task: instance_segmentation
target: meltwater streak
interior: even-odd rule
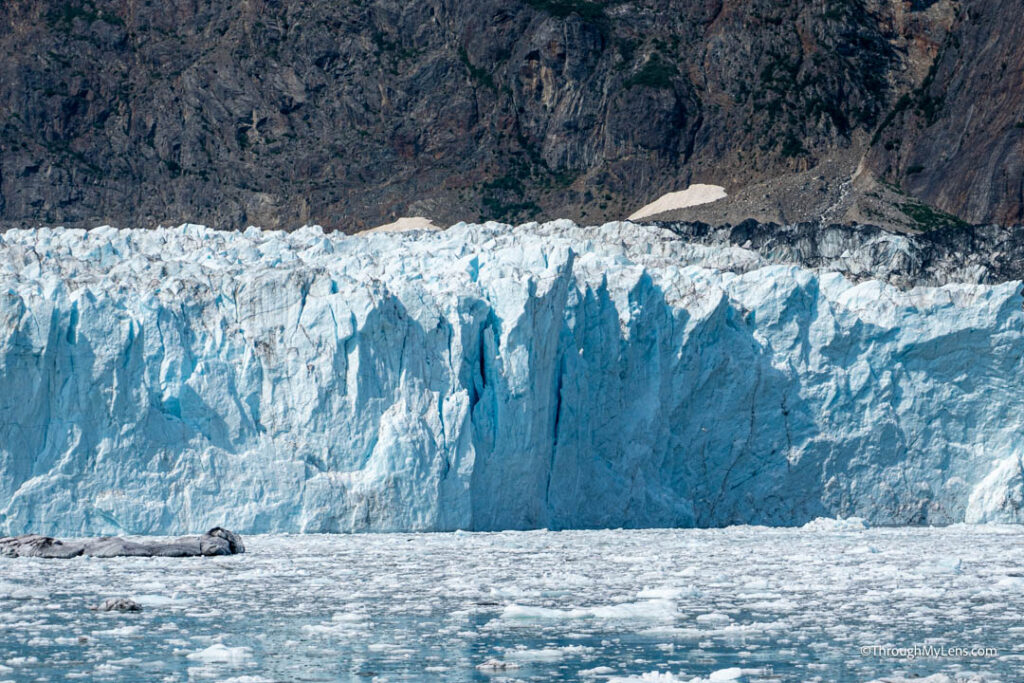
[[[10,231],[0,239],[0,534],[186,533],[221,524],[241,532],[486,529],[803,523],[817,516],[859,515],[874,523],[1021,522],[1024,325],[1020,282],[901,290],[873,280],[856,285],[838,274],[767,263],[751,250],[690,244],[663,229],[620,223],[585,229],[563,220],[539,226],[459,225],[443,232],[341,236],[306,227],[296,232],[219,232],[196,226],[162,230]]]

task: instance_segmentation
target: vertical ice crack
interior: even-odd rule
[[[551,454],[549,460],[545,490],[545,505],[547,505],[550,499],[550,489],[558,446],[558,436],[561,419],[562,405],[562,396],[563,378],[565,365],[564,360],[564,355],[559,360],[558,369],[554,393],[555,403],[553,422]]]
[[[710,513],[713,518],[718,504],[724,499],[728,484],[733,471],[742,459],[751,452],[755,438],[756,422],[757,398],[762,378],[762,370],[759,363],[756,367],[755,383],[751,395],[751,399],[748,436],[744,446],[736,457],[732,459],[722,479],[718,496],[712,503]]]

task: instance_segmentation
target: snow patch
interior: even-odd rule
[[[636,220],[678,209],[711,203],[722,199],[728,196],[723,187],[715,185],[695,184],[684,190],[665,194],[653,202],[646,205],[629,216],[629,220]]]
[[[428,231],[438,231],[442,229],[427,218],[418,216],[416,217],[402,217],[393,222],[364,230],[361,234],[368,233],[391,232]]]

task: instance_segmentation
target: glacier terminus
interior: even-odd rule
[[[220,232],[192,224],[173,229],[10,230],[0,240],[0,534],[189,533],[221,525],[242,533],[471,530],[803,524],[817,517],[860,516],[877,525],[1024,522],[1024,312],[1020,281],[899,288],[878,279],[777,263],[743,247],[694,244],[661,227],[619,222],[591,228],[560,221],[519,226],[459,224],[444,231],[345,236],[320,230]]]

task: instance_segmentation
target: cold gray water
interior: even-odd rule
[[[245,536],[246,555],[187,559],[135,558],[50,560],[0,557],[0,678],[18,681],[94,680],[345,681],[388,680],[492,681],[503,680],[635,680],[856,681],[926,677],[930,681],[1016,681],[1024,670],[1024,528],[982,527],[859,529],[856,524],[821,523],[803,530],[738,527],[715,530],[592,531],[305,536]],[[97,613],[88,609],[111,597],[128,597],[144,606],[139,613]]]

